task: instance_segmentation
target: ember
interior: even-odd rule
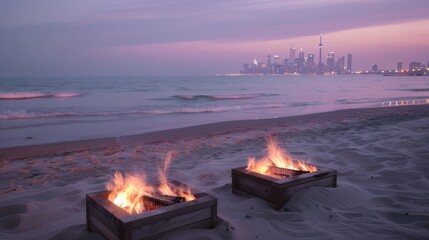
[[[259,160],[257,160],[254,158],[249,158],[248,163],[246,170],[259,173],[265,175],[271,176],[277,178],[282,178],[289,177],[301,174],[310,172],[314,172],[318,170],[315,166],[307,164],[301,160],[297,160],[293,159],[290,155],[278,146],[278,142],[272,137],[270,135],[267,139],[267,149],[268,151],[266,156]]]

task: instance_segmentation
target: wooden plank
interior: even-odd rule
[[[206,219],[184,226],[183,226],[179,229],[173,229],[169,231],[160,233],[155,235],[144,238],[146,240],[154,240],[159,239],[160,236],[171,233],[175,231],[187,229],[204,228],[209,228],[208,225],[209,227],[211,223],[211,219]],[[140,239],[138,238],[134,238],[134,237],[131,239]]]
[[[288,198],[292,195],[300,190],[311,187],[315,186],[316,187],[333,187],[337,184],[335,184],[335,180],[332,176],[328,176],[330,177],[327,177],[312,181],[297,185],[284,188],[284,194],[286,198]]]
[[[292,195],[300,190],[313,186],[330,187],[328,186],[336,187],[337,175],[336,170],[322,169],[316,172],[310,173],[306,173],[281,180],[257,173],[246,171],[245,167],[232,169],[232,192],[242,195],[251,195],[259,197],[269,202],[271,206],[277,210],[281,208]]]
[[[129,215],[123,218],[122,219],[124,223],[124,229],[129,229],[144,225],[155,223],[155,222],[174,217],[178,215],[185,214],[189,212],[195,211],[217,205],[217,199],[216,199],[208,195],[207,196],[191,201],[177,204],[157,209],[139,214]]]
[[[199,222],[207,219],[211,219],[211,208],[205,208],[200,210],[196,211],[189,212],[185,214],[169,218],[163,219],[151,224],[145,224],[145,225],[131,230],[133,239],[140,239],[145,238],[174,230],[183,228],[184,226]],[[211,223],[209,225],[205,227],[210,227]]]
[[[338,175],[336,170],[320,170],[316,172],[303,174],[296,176],[290,178],[289,181],[281,183],[281,187],[288,187],[292,186],[309,182],[316,181],[322,178]]]
[[[238,189],[242,191],[250,194],[255,195],[266,200],[270,200],[274,198],[275,198],[275,187],[271,186],[270,185],[258,182],[253,179],[241,176],[236,178],[236,183],[234,189]]]
[[[116,219],[130,214],[124,210],[116,205],[112,202],[108,200],[108,196],[109,192],[105,191],[97,194],[88,194],[87,197],[87,202],[88,202],[105,214],[107,215],[105,216],[112,219]]]
[[[89,223],[90,223],[96,227],[98,231],[102,233],[106,238],[111,239],[118,239],[119,233],[117,230],[118,226],[113,222],[106,218],[104,214],[103,214],[91,205],[89,205],[88,208],[89,215],[88,218]]]

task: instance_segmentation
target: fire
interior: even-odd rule
[[[161,169],[161,166],[158,170],[160,186],[158,187],[158,191],[163,194],[173,196],[177,196],[184,197],[186,201],[191,201],[196,199],[194,195],[192,195],[189,187],[188,185],[187,189],[183,189],[183,185],[178,188],[172,188],[169,184],[167,180],[167,175],[168,169],[172,159],[172,152],[168,153],[163,165]]]
[[[146,184],[144,175],[136,176],[138,175],[125,175],[125,179],[120,172],[116,172],[112,181],[113,182],[108,183],[106,187],[111,192],[108,197],[108,201],[109,200],[118,206],[122,208],[131,214],[135,212],[136,213],[141,213],[146,210],[143,201],[143,195],[152,195],[154,191],[154,188]]]
[[[168,168],[172,159],[172,154],[168,153],[163,165],[158,170],[160,187],[156,188],[146,184],[146,177],[143,175],[133,175],[127,174],[124,178],[120,172],[116,172],[111,182],[106,185],[107,190],[111,191],[108,197],[108,200],[127,211],[129,214],[140,213],[151,209],[146,209],[144,200],[144,196],[156,197],[158,195],[179,196],[185,198],[186,201],[191,201],[197,199],[191,192],[189,185],[185,190],[183,186],[178,187],[172,187],[167,179]]]
[[[246,170],[259,173],[261,174],[274,176],[268,172],[271,165],[276,167],[288,169],[305,171],[314,172],[318,170],[315,166],[309,165],[300,160],[294,160],[287,152],[280,148],[277,141],[273,137],[269,136],[267,139],[267,155],[261,159],[257,160],[253,157],[248,159],[248,164]]]

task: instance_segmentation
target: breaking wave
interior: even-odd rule
[[[0,100],[17,100],[22,99],[43,98],[63,98],[76,97],[82,95],[78,93],[52,93],[32,92],[7,92],[5,93],[0,93]]]
[[[262,104],[260,105],[240,105],[230,106],[208,107],[180,108],[168,109],[146,110],[113,111],[111,112],[54,112],[46,113],[38,112],[16,111],[10,111],[8,110],[0,112],[0,120],[26,119],[49,118],[81,117],[109,117],[131,115],[150,115],[173,114],[187,114],[210,113],[224,112],[228,111],[247,110],[256,109],[279,108],[285,107],[285,104]]]

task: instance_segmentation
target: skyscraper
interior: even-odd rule
[[[328,55],[327,60],[327,71],[332,72],[336,71],[335,70],[335,54],[334,52],[330,52]]]
[[[323,72],[322,54],[322,50],[323,46],[322,41],[322,35],[320,35],[320,42],[318,46],[319,46],[319,61],[318,66],[317,73],[322,74]]]
[[[336,67],[336,71],[338,74],[342,74],[345,73],[345,57],[343,56],[339,58],[336,64],[335,69]]]
[[[403,67],[403,62],[398,62],[397,65],[397,71],[402,71]]]
[[[314,54],[308,54],[306,64],[307,73],[316,73],[316,68],[314,67],[316,67],[314,59]]]
[[[293,47],[291,47],[289,51],[290,58],[289,58],[291,62],[293,62],[295,58],[296,54],[296,49]]]
[[[349,53],[347,55],[347,74],[351,74],[352,72],[352,55],[353,54]]]
[[[268,74],[272,74],[272,66],[271,55],[268,55],[267,58],[267,72]]]

